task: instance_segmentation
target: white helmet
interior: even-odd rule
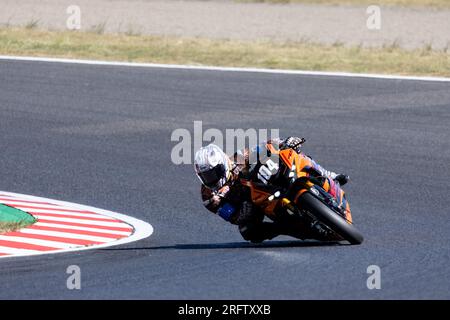
[[[231,170],[231,165],[230,160],[226,154],[216,145],[210,144],[205,147],[200,148],[195,154],[194,165],[196,174],[205,186],[210,189],[218,189],[224,186],[230,176]]]

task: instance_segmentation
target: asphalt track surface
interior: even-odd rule
[[[36,62],[0,61],[0,190],[29,194],[89,205],[127,214],[151,223],[156,231],[149,238],[122,246],[82,252],[0,260],[0,298],[111,299],[125,298],[150,299],[374,299],[450,298],[449,216],[450,140],[450,83],[293,75],[75,65]],[[172,131],[178,128],[193,130],[193,120],[202,120],[205,128],[280,128],[282,136],[301,135],[308,139],[304,150],[327,168],[349,174],[353,179],[346,188],[356,224],[367,240],[360,246],[319,244],[283,237],[258,245],[245,244],[234,226],[207,212],[202,206],[199,196],[199,184],[190,165],[174,166],[170,157],[174,142],[169,141]],[[366,285],[368,265],[378,265],[381,269],[381,290],[368,290]],[[81,267],[81,290],[68,290],[66,269],[70,264]]]

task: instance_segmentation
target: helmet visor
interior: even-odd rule
[[[213,168],[209,170],[203,172],[199,172],[198,175],[205,186],[209,188],[213,188],[219,186],[219,183],[222,178],[225,178],[225,168],[223,164],[218,164]]]

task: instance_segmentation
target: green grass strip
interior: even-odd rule
[[[382,48],[347,47],[339,43],[332,45],[325,45],[306,42],[287,42],[220,40],[214,40],[199,38],[185,38],[119,34],[99,34],[91,32],[61,32],[19,28],[0,28],[0,55],[37,56],[82,59],[92,59],[116,61],[219,66],[246,67],[326,71],[336,71],[425,76],[450,76],[450,49],[435,50],[430,46],[411,51],[399,48],[398,44],[387,45]]]
[[[3,233],[19,229],[34,223],[36,221],[34,217],[27,213],[21,210],[10,207],[6,205],[0,204],[0,233]]]

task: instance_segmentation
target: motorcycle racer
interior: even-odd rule
[[[257,243],[271,239],[281,234],[299,237],[298,230],[290,230],[289,226],[274,222],[264,222],[264,212],[252,203],[248,187],[242,185],[239,181],[239,175],[246,174],[253,169],[249,159],[261,150],[259,146],[251,150],[246,148],[237,152],[231,157],[227,156],[219,147],[212,143],[196,151],[194,162],[194,166],[196,174],[202,183],[201,194],[204,206],[210,211],[217,214],[225,220],[238,226],[240,233],[245,240]],[[315,171],[318,175],[330,178],[342,186],[348,182],[349,177],[343,174],[339,174],[326,170],[311,158],[301,152],[301,145],[305,142],[305,138],[289,137],[285,139],[276,138],[266,142],[278,146],[280,150],[290,148],[294,150],[302,157],[308,158],[312,164],[311,170]],[[306,228],[300,238],[305,239],[310,237]]]

